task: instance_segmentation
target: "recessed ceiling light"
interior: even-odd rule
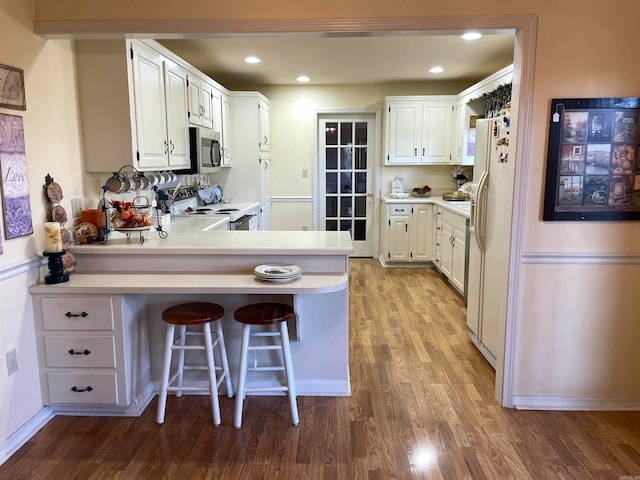
[[[462,38],[466,40],[475,40],[480,38],[483,36],[479,33],[475,32],[470,32],[462,35]]]
[[[257,57],[253,56],[249,56],[244,59],[245,63],[256,64],[261,62],[261,59]]]
[[[431,73],[441,73],[445,70],[443,68],[439,66],[436,66],[429,69],[430,74]]]
[[[310,80],[310,78],[309,77],[305,75],[300,75],[302,76],[297,77],[297,81],[303,83],[309,82]]]

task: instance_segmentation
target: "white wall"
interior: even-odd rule
[[[32,1],[0,0],[0,29],[3,39],[0,43],[0,63],[24,69],[27,111],[0,109],[0,113],[18,115],[23,118],[34,234],[8,240],[3,229],[3,253],[0,257],[0,359],[0,445],[42,409],[37,366],[32,308],[28,287],[39,279],[43,245],[42,225],[46,218],[46,204],[43,189],[46,174],[50,174],[62,186],[64,197],[62,204],[70,215],[71,210],[70,199],[77,196],[82,197],[82,175],[73,52],[69,40],[46,41],[32,33]],[[16,348],[19,370],[10,377],[7,373],[5,352]]]

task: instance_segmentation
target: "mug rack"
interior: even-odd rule
[[[106,192],[110,190],[110,182],[115,181],[122,182],[131,177],[136,184],[144,179],[148,179],[145,174],[131,165],[124,165],[117,171],[112,173],[112,176],[101,186],[102,194],[101,207],[104,213],[105,223],[102,227],[103,239],[102,243],[107,243],[109,231],[107,216],[107,209]],[[144,243],[144,232],[150,230],[149,226],[137,228],[125,229],[121,228],[115,230],[125,234],[128,240],[134,232],[138,234],[140,243]],[[156,207],[155,211],[156,215],[156,231],[159,237],[163,239],[168,236],[168,232],[164,231],[161,224],[159,211]],[[152,189],[157,198],[158,192],[157,185],[153,185]]]

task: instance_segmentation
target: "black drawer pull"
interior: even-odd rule
[[[83,312],[79,314],[75,314],[70,312],[68,312],[64,315],[69,318],[74,317],[87,317],[88,315],[88,313],[83,311]]]
[[[72,388],[71,386],[71,391],[76,392],[90,392],[94,389],[90,386],[88,386],[84,389],[80,389],[75,386],[73,386]]]
[[[71,349],[67,352],[71,355],[88,355],[92,352],[87,349],[86,349],[83,351],[76,351],[73,349]]]

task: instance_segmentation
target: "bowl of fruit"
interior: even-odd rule
[[[148,229],[154,223],[150,220],[147,208],[142,208],[133,202],[125,202],[117,200],[110,202],[114,212],[111,218],[112,226],[117,230],[134,230]]]
[[[412,193],[413,196],[420,197],[425,197],[430,196],[431,189],[432,188],[427,185],[420,185],[420,186],[413,188]]]

